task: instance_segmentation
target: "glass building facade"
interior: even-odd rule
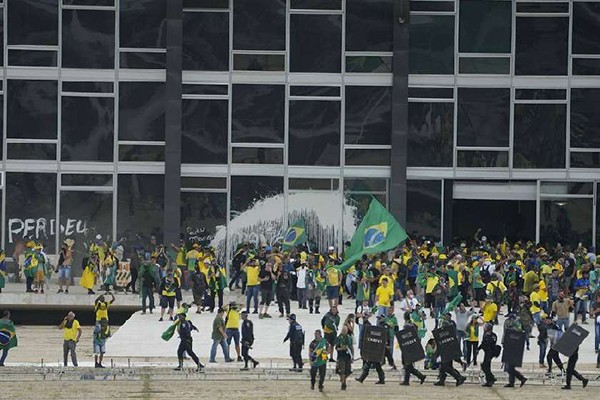
[[[600,1],[423,0],[419,1],[363,0],[1,0],[2,74],[0,97],[2,104],[2,245],[9,257],[19,244],[29,239],[43,240],[50,253],[68,236],[81,243],[97,235],[143,242],[152,234],[169,243],[179,236],[213,243],[225,253],[242,241],[276,242],[287,225],[300,217],[308,221],[314,245],[340,245],[352,234],[356,217],[364,214],[372,196],[391,208],[412,236],[424,236],[445,241],[471,236],[479,226],[491,239],[522,238],[558,243],[595,243],[598,230],[597,204],[600,169]]]

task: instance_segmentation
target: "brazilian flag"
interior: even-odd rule
[[[286,251],[293,247],[298,246],[306,242],[307,238],[305,225],[304,220],[298,220],[291,225],[287,230],[283,238],[282,249]]]
[[[18,342],[14,325],[11,321],[0,320],[0,349],[10,349],[17,346]]]
[[[408,235],[398,222],[387,210],[380,202],[373,198],[370,204],[367,212],[352,238],[350,247],[346,250],[346,259],[338,268],[344,271],[351,267],[357,261],[361,259],[363,254],[373,254],[389,250],[397,246],[408,238]]]

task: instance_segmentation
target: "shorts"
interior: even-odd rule
[[[326,290],[327,299],[331,300],[332,299],[338,299],[339,297],[339,287],[337,286],[328,286],[327,285]]]
[[[230,346],[232,339],[236,346],[239,346],[240,338],[240,333],[238,329],[236,329],[228,328],[227,330],[226,328],[227,342]]]
[[[270,305],[271,302],[273,298],[273,295],[272,290],[266,289],[260,289],[261,297],[260,305]]]
[[[160,304],[162,308],[166,308],[173,309],[175,304],[175,296],[161,296]]]
[[[336,334],[332,332],[333,333],[324,333],[324,337],[329,345],[335,346],[336,338],[337,338]]]
[[[180,287],[179,289],[178,287],[175,291],[175,299],[179,302],[183,301],[182,300],[182,295]]]
[[[95,343],[93,345],[93,353],[96,354],[104,354],[106,350],[106,344],[104,343],[101,344]]]
[[[59,279],[70,279],[71,275],[71,266],[61,266],[58,271]]]
[[[474,300],[479,301],[484,301],[486,297],[485,290],[484,288],[475,288],[474,291]]]
[[[336,373],[341,376],[349,376],[351,373],[351,361],[352,361],[349,356],[339,356],[339,354],[338,353],[338,357],[336,369]]]

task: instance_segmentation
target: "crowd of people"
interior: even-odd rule
[[[593,248],[561,246],[547,247],[531,242],[492,242],[476,236],[473,242],[447,246],[425,240],[412,240],[388,252],[367,255],[348,269],[340,269],[344,254],[332,247],[321,253],[299,246],[284,251],[278,246],[243,244],[234,252],[228,272],[223,262],[215,257],[214,249],[183,241],[167,246],[151,243],[150,247],[134,249],[130,261],[131,281],[123,290],[141,294],[143,315],[156,309],[154,294],[159,295],[160,321],[173,320],[171,335],[177,330],[181,341],[178,351],[179,370],[187,354],[203,369],[192,348],[192,333],[196,328],[187,316],[191,311],[216,313],[212,329],[212,345],[209,362],[216,362],[217,349],[221,346],[226,362],[244,361],[244,370],[259,365],[249,354],[254,341],[252,314],[260,319],[271,318],[270,310],[289,321],[289,332],[283,341],[289,341],[294,372],[304,370],[305,333],[300,324],[303,314],[322,314],[322,330],[316,331],[308,347],[312,388],[319,376],[318,388],[322,389],[327,362],[335,362],[342,389],[346,389],[353,362],[362,351],[364,326],[375,325],[388,329],[385,359],[393,371],[397,369],[394,357],[394,334],[401,329],[414,329],[423,341],[429,335],[424,321],[432,318],[437,329],[452,324],[462,345],[462,357],[456,359],[463,369],[477,365],[480,351],[484,353],[481,368],[485,376],[484,386],[492,386],[496,380],[491,371],[491,360],[498,356],[498,345],[505,342],[493,333],[501,315],[505,315],[504,330],[524,331],[527,350],[531,349],[530,339],[536,339],[539,355],[539,366],[552,374],[554,364],[563,372],[564,365],[553,345],[573,322],[594,327],[597,365],[600,369],[600,262]],[[80,284],[92,295],[95,284],[107,291],[115,287],[114,272],[124,253],[122,244],[104,245],[100,238],[89,250]],[[428,337],[423,368],[439,370],[437,385],[444,386],[447,374],[453,376],[459,386],[466,380],[450,363],[441,361],[435,340]],[[358,380],[362,384],[372,367],[378,371],[378,383],[385,383],[385,375],[380,362],[365,362]],[[565,389],[570,389],[572,376],[579,378],[585,387],[588,381],[575,371],[576,353],[567,362]],[[73,244],[65,241],[57,270],[71,268]],[[426,379],[413,364],[402,362],[405,373],[402,384],[408,385],[411,374],[422,382]],[[514,387],[517,378],[523,386],[526,380],[514,366],[504,364],[510,378],[507,387]],[[67,315],[62,328],[72,330],[65,342],[78,339],[72,315]],[[337,307],[344,302],[351,302],[354,312],[341,321]],[[243,296],[246,304],[224,303],[225,293],[238,299]],[[68,272],[58,273],[62,277],[60,291],[68,292]],[[30,250],[31,266],[39,253],[34,243]],[[74,345],[65,345],[65,364],[68,351],[74,354]],[[191,305],[182,302],[191,290]],[[232,343],[237,357],[229,356]]]

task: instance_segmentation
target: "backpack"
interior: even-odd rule
[[[492,282],[493,287],[494,285],[493,296],[494,302],[498,304],[502,303],[502,293],[499,287],[499,283],[498,282],[495,286]]]
[[[497,344],[494,346],[493,353],[493,357],[496,358],[500,356],[502,350],[502,346]]]

